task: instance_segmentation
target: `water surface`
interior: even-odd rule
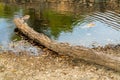
[[[44,8],[39,16],[41,18],[31,18],[31,23],[33,22],[33,24],[31,25],[36,31],[41,32],[47,35],[53,40],[57,41],[58,42],[65,42],[70,44],[74,46],[79,46],[92,47],[103,46],[111,44],[115,44],[114,45],[120,44],[120,13],[108,7],[107,3],[100,1],[102,2],[98,2],[95,4],[94,5],[85,7],[81,6],[79,8],[72,10],[72,12],[68,10],[67,12],[65,6],[65,11],[62,9],[58,7],[57,9],[52,7],[51,9],[50,6]],[[34,11],[31,15],[33,16],[35,13]],[[119,11],[120,7],[116,8]],[[57,5],[60,5],[58,4],[54,3]],[[32,20],[35,19],[34,22]],[[74,5],[73,7],[75,7]]]
[[[116,7],[118,8],[112,9],[113,7],[108,6],[111,4],[104,2],[100,1],[102,2],[92,3],[87,4],[89,5],[83,4],[77,4],[76,2],[69,4],[62,2],[65,4],[52,2],[38,3],[24,4],[19,6],[0,3],[0,45],[6,46],[8,44],[12,41],[15,40],[20,40],[20,37],[15,34],[14,32],[15,26],[13,22],[13,19],[16,17],[20,17],[26,14],[29,14],[31,17],[28,22],[29,25],[34,29],[39,32],[41,32],[45,34],[53,40],[57,41],[58,42],[66,42],[74,46],[78,45],[80,46],[91,47],[104,46],[110,44],[116,44],[114,45],[120,44],[120,21],[119,6]],[[116,5],[118,5],[117,2]]]
[[[15,26],[13,22],[14,17],[18,17],[17,16],[19,13],[19,8],[15,6],[7,5],[9,4],[0,3],[0,45],[6,47],[8,44],[9,43],[13,40],[18,39],[20,38],[16,35],[15,34],[14,32]]]

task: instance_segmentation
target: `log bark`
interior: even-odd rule
[[[35,31],[26,24],[28,23],[23,23],[23,22],[20,18],[16,18],[15,17],[14,22],[16,26],[20,31],[31,39],[44,46],[48,48],[49,49],[61,54],[67,54],[71,56],[75,56],[76,57],[84,60],[90,62],[105,66],[106,67],[116,70],[116,71],[120,71],[120,57],[114,56],[109,55],[102,52],[98,52],[92,49],[87,48],[78,46],[70,46],[69,44],[63,43],[59,43],[55,41],[52,40],[45,35],[41,33],[39,33]]]

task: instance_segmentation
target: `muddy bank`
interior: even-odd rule
[[[71,57],[67,56],[59,55],[56,54],[51,51],[47,50],[44,50],[42,53],[42,55],[36,56],[29,55],[24,52],[19,53],[19,55],[16,55],[12,52],[2,52],[0,55],[0,76],[1,80],[36,80],[119,80],[120,78],[120,73],[103,67],[95,64],[85,62],[85,61]]]
[[[88,63],[85,61],[72,57],[64,55],[59,55],[54,52],[49,50],[49,49],[37,45],[30,40],[28,39],[29,40],[24,40],[12,42],[9,46],[11,50],[2,50],[1,54],[0,55],[0,76],[1,80],[23,80],[45,80],[119,80],[120,78],[120,72],[115,72],[114,70],[98,65],[92,63]],[[107,52],[107,54],[116,55],[120,56],[120,49],[119,44],[117,47],[112,45],[110,47],[110,45],[103,48],[102,47],[96,48],[94,48],[94,50]],[[29,49],[30,47],[34,47],[38,52],[36,56],[34,51],[34,53],[32,53],[32,48],[30,51]]]

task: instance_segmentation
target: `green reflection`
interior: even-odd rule
[[[4,4],[0,3],[0,16],[3,16],[4,14]]]
[[[73,17],[70,15],[70,16],[59,14],[55,12],[51,11],[46,11],[43,16],[44,18],[48,20],[48,26],[49,26],[51,31],[51,35],[54,35],[54,38],[57,38],[62,31],[67,32],[71,32],[72,30]]]
[[[53,39],[57,39],[59,36],[61,32],[72,32],[74,26],[71,26],[74,24],[72,23],[78,20],[76,19],[75,19],[73,15],[69,14],[62,14],[54,11],[46,10],[43,11],[41,15],[40,13],[40,17],[39,14],[37,17],[35,14],[35,13],[34,9],[30,9],[29,12],[29,13],[31,16],[30,20],[29,25],[31,25],[36,31],[45,33],[47,35],[50,37],[55,38]],[[82,20],[85,18],[83,16],[79,16],[79,19]],[[39,15],[40,19],[38,19],[38,17]]]
[[[12,18],[15,12],[19,10],[19,8],[18,7],[14,5],[15,6],[11,5],[2,3],[0,3],[0,17],[5,18]]]
[[[19,12],[20,8],[19,6],[13,5],[2,3],[0,3],[0,21],[1,19],[0,30],[1,34],[0,35],[0,44],[2,44],[2,42],[6,42],[7,43],[12,41],[13,40],[20,40],[20,36],[19,38],[18,36],[14,34],[14,30],[15,26],[13,22],[13,18],[17,15],[19,16]]]
[[[12,35],[11,40],[16,41],[20,41],[21,39],[21,37],[15,34],[13,34],[13,37]]]

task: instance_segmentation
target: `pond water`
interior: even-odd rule
[[[20,37],[16,35],[15,34],[14,32],[15,26],[13,22],[13,18],[16,16],[17,18],[17,14],[19,16],[18,14],[20,13],[19,8],[18,8],[15,6],[11,6],[6,4],[0,3],[0,45],[6,47],[7,47],[7,46],[11,41],[16,39],[20,39]]]
[[[75,22],[74,21],[72,25],[71,25],[73,28],[71,32],[66,32],[62,31],[59,35],[59,36],[56,40],[60,42],[68,42],[73,45],[80,45],[88,47],[91,47],[104,46],[108,44],[116,44],[116,45],[120,43],[120,25],[119,21],[120,17],[115,15],[114,13],[113,15],[111,11],[107,11],[103,13],[101,12],[95,12],[89,15],[88,16],[87,14],[83,20],[79,20]],[[117,18],[114,17],[116,16]]]
[[[57,9],[50,5],[49,6],[48,4],[46,9],[46,5],[42,4],[43,7],[41,8],[40,6],[40,10],[39,12],[39,8],[34,6],[34,8],[32,7],[31,9],[31,5],[25,5],[21,7],[11,6],[1,3],[0,4],[0,45],[2,45],[4,46],[14,40],[20,40],[20,37],[16,35],[15,36],[14,30],[15,26],[13,22],[13,18],[18,17],[19,17],[25,14],[29,14],[31,17],[29,21],[28,20],[28,24],[36,30],[36,31],[41,32],[45,34],[53,40],[60,42],[65,42],[69,43],[74,46],[78,45],[80,46],[91,47],[104,46],[110,44],[116,44],[114,45],[120,44],[120,16],[119,12],[107,8],[107,6],[103,5],[102,4],[102,8],[98,3],[93,6],[93,5],[85,7],[81,6],[82,7],[76,8],[66,9],[67,8],[65,6]],[[118,6],[118,11],[119,11],[119,7]],[[65,9],[62,9],[60,8],[65,8]]]

